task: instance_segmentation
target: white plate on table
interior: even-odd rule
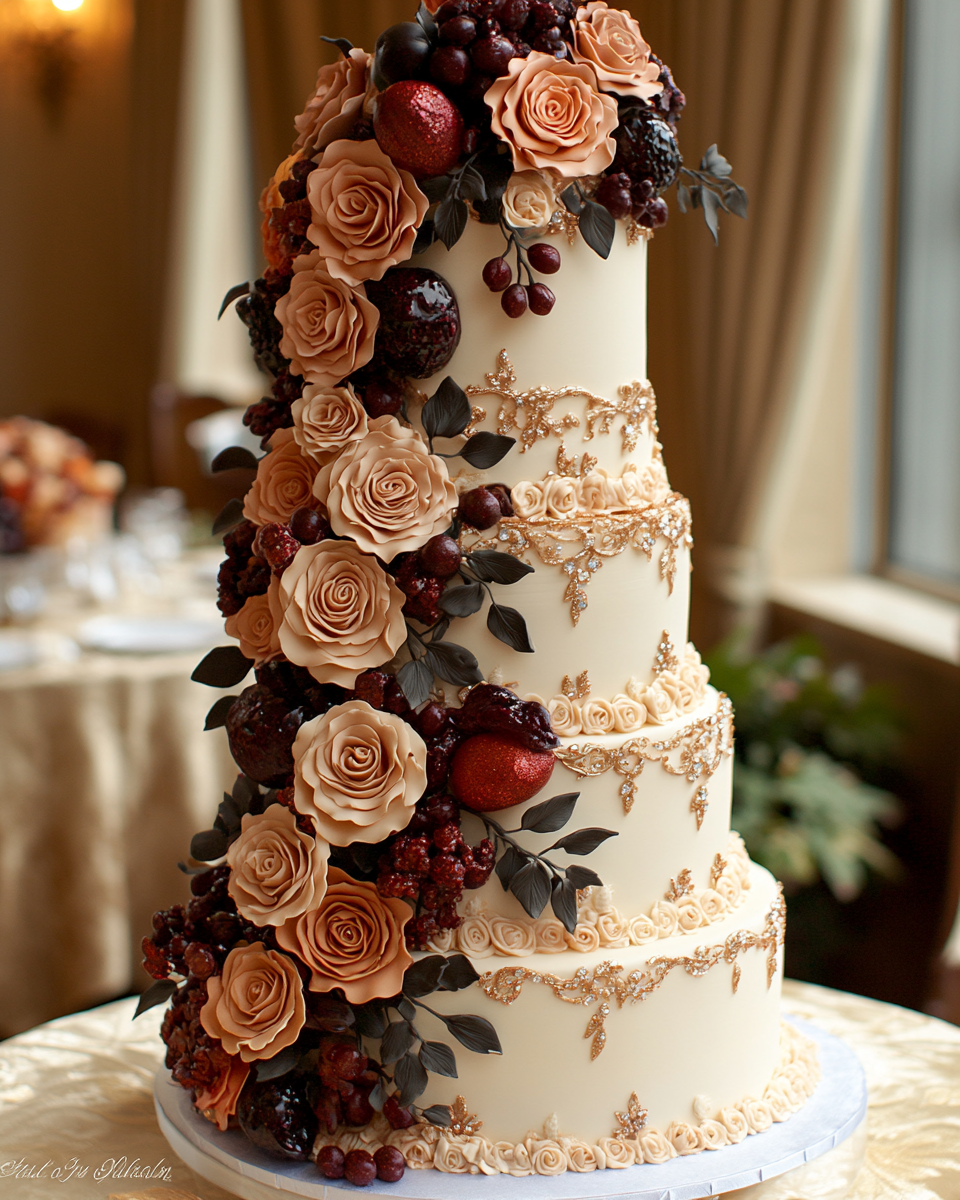
[[[217,618],[160,616],[154,617],[114,615],[105,615],[86,621],[77,632],[77,639],[85,649],[111,653],[151,654],[174,653],[200,650],[214,645],[223,638],[223,621]]]
[[[34,640],[23,635],[12,634],[0,634],[0,671],[20,669],[34,664],[40,659],[40,651]]]

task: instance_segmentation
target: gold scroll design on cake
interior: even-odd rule
[[[676,578],[678,551],[692,548],[690,507],[686,497],[671,492],[664,501],[632,511],[579,519],[529,518],[502,518],[495,536],[481,539],[471,544],[470,549],[499,549],[523,561],[534,552],[545,565],[558,566],[569,578],[562,598],[569,602],[572,621],[575,626],[588,606],[587,586],[606,558],[616,557],[630,547],[642,552],[650,562],[658,541],[662,539],[667,543],[658,560],[660,578],[666,580],[671,594]]]
[[[618,399],[612,400],[575,385],[553,388],[542,385],[524,390],[518,390],[516,372],[505,348],[497,356],[497,370],[486,375],[486,386],[470,385],[464,389],[469,397],[496,395],[501,401],[498,417],[498,432],[504,436],[518,431],[521,453],[531,449],[538,440],[552,436],[563,437],[563,432],[580,426],[580,418],[572,412],[556,418],[553,413],[556,401],[570,397],[581,397],[587,400],[583,441],[591,440],[596,434],[609,434],[614,417],[622,417],[621,437],[624,453],[632,453],[645,426],[655,439],[658,433],[655,394],[649,381],[633,381],[618,388]]]
[[[706,785],[700,781],[712,778],[725,755],[731,754],[733,749],[733,707],[725,693],[718,693],[717,712],[686,725],[670,738],[633,737],[616,748],[578,742],[555,749],[553,754],[565,768],[582,777],[595,777],[612,770],[624,780],[619,790],[625,812],[630,813],[636,798],[637,783],[646,764],[656,762],[669,774],[686,777],[689,782],[699,784],[690,806],[700,830],[707,807]]]
[[[732,986],[735,994],[740,982],[740,956],[749,950],[757,949],[766,953],[767,988],[771,986],[777,970],[777,954],[784,941],[786,915],[782,887],[779,883],[777,897],[766,916],[762,932],[740,930],[728,936],[722,944],[697,947],[693,954],[674,957],[659,956],[648,959],[645,970],[635,970],[626,974],[623,966],[608,960],[591,970],[581,966],[570,979],[521,967],[507,967],[481,975],[478,985],[490,999],[509,1006],[519,998],[526,983],[541,984],[550,988],[558,999],[571,1004],[596,1007],[589,1019],[583,1037],[591,1039],[591,1061],[599,1056],[607,1042],[606,1022],[614,1005],[621,1010],[626,1003],[639,1004],[660,987],[674,970],[681,969],[693,977],[702,977],[722,962],[732,967]]]

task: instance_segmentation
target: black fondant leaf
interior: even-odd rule
[[[413,256],[422,253],[432,245],[436,239],[435,234],[435,230],[433,221],[426,218],[419,228],[411,252]]]
[[[229,695],[218,699],[209,710],[205,718],[204,729],[209,730],[224,726],[230,709],[237,696]]]
[[[505,892],[509,890],[512,879],[523,863],[523,858],[513,846],[509,846],[496,864],[495,870]]]
[[[521,820],[521,828],[538,833],[548,833],[558,831],[566,825],[573,813],[580,793],[568,793],[554,797],[536,805],[525,811]]]
[[[433,15],[427,7],[421,2],[416,15],[416,20],[430,40],[435,41],[438,35],[438,27]]]
[[[538,860],[530,859],[515,874],[509,888],[528,914],[534,919],[539,918],[550,897],[551,890],[550,879],[546,869]]]
[[[560,198],[567,210],[575,215],[579,214],[584,206],[584,201],[579,191],[575,185],[572,184],[561,193]]]
[[[354,1009],[357,1029],[361,1036],[371,1038],[382,1038],[387,1026],[387,1019],[384,1006],[378,1001],[373,1001]]]
[[[231,446],[221,451],[216,455],[211,464],[211,471],[215,473],[236,469],[257,469],[258,460],[248,448],[237,446]]]
[[[584,205],[579,218],[579,230],[587,244],[603,259],[608,258],[612,246],[616,228],[615,220],[609,211],[602,205],[589,199]]]
[[[431,204],[440,202],[447,195],[452,183],[451,175],[445,174],[418,181],[418,186]]]
[[[619,836],[616,832],[596,827],[591,827],[576,831],[559,840],[551,846],[549,850],[562,849],[569,854],[580,855],[586,855],[591,853],[600,845],[609,838]]]
[[[742,219],[746,219],[748,206],[748,198],[744,189],[737,185],[733,185],[727,192],[725,196],[726,205],[729,211]]]
[[[190,856],[199,862],[210,862],[222,858],[226,853],[228,845],[228,839],[226,833],[219,829],[209,829],[195,834],[191,840],[190,849]]]
[[[417,1056],[408,1053],[397,1061],[394,1068],[394,1081],[400,1089],[399,1103],[405,1108],[420,1096],[426,1088],[428,1081],[427,1073]]]
[[[484,596],[483,587],[478,583],[471,583],[466,585],[447,588],[439,598],[439,608],[453,617],[466,617],[476,612],[482,607]]]
[[[208,686],[221,688],[234,686],[244,679],[253,665],[253,660],[246,657],[238,646],[229,645],[215,648],[209,652],[193,671],[190,679]]]
[[[499,463],[515,444],[514,438],[481,430],[469,438],[459,453],[469,464],[479,470],[488,469]]]
[[[487,198],[487,192],[483,176],[473,165],[466,165],[460,173],[458,186],[459,194],[463,199],[478,202],[484,202]]]
[[[229,836],[240,831],[241,823],[241,814],[237,805],[232,796],[225,793],[223,799],[218,807],[218,813],[215,826],[222,829]]]
[[[571,865],[565,869],[566,878],[578,889],[595,886],[603,886],[600,877],[592,870],[579,865]]]
[[[476,658],[470,651],[453,643],[443,642],[429,645],[424,656],[427,664],[436,676],[456,686],[469,686],[483,681],[483,677],[479,670]]]
[[[163,979],[155,982],[143,992],[139,999],[134,1015],[134,1019],[151,1008],[161,1004],[165,1004],[177,991],[179,985],[172,979]]]
[[[445,245],[448,250],[454,246],[463,234],[468,218],[467,204],[462,200],[449,194],[439,205],[434,215],[434,227],[436,235]]]
[[[693,206],[690,190],[685,184],[678,183],[677,194],[678,206],[681,213],[685,213],[690,210]]]
[[[487,198],[484,207],[488,206],[492,202],[498,202],[502,196],[511,177],[513,168],[509,153],[499,153],[495,147],[483,153],[476,161],[476,166],[484,181]],[[499,203],[495,206],[499,211]]]
[[[534,648],[529,637],[524,619],[518,611],[511,607],[491,603],[487,616],[487,627],[496,638],[518,652],[525,653],[534,653]]]
[[[428,700],[433,683],[433,673],[425,662],[421,659],[411,661],[405,664],[397,671],[396,676],[398,682],[404,695],[411,707],[416,708]]]
[[[718,150],[715,142],[706,151],[701,160],[699,169],[703,172],[719,178],[724,178],[732,174],[732,167],[722,154]]]
[[[380,1045],[380,1055],[382,1063],[389,1064],[397,1061],[405,1055],[416,1040],[414,1033],[408,1021],[390,1022],[383,1034]]]
[[[186,875],[191,876],[203,873],[210,869],[207,865],[188,867],[183,861],[178,861],[177,866],[180,871]]]
[[[401,996],[392,1005],[405,1020],[412,1022],[417,1017],[416,1009],[412,1001],[405,997]]]
[[[447,376],[423,407],[421,414],[421,422],[425,432],[430,439],[437,437],[451,438],[460,435],[471,421],[471,406],[466,394],[451,377]]]
[[[474,1015],[458,1014],[453,1016],[439,1015],[441,1019],[450,1033],[466,1048],[476,1053],[486,1054],[491,1053],[502,1054],[502,1047],[493,1025],[487,1019]]]
[[[237,806],[238,810],[242,815],[251,811],[256,807],[260,797],[259,785],[253,780],[242,774],[237,776],[237,778],[230,793]]]
[[[271,1058],[257,1061],[255,1065],[255,1078],[259,1082],[277,1078],[290,1072],[298,1063],[301,1053],[293,1046],[287,1046]]]
[[[479,974],[464,954],[455,954],[447,957],[439,982],[438,990],[451,991],[458,991],[470,986],[480,978]]]
[[[251,294],[251,290],[249,282],[236,285],[229,290],[223,300],[218,313],[218,321],[230,305],[243,296]]]
[[[554,914],[562,923],[568,933],[573,933],[577,923],[576,887],[567,879],[563,880],[559,879],[554,879],[551,894],[551,904]]]
[[[211,532],[214,537],[234,529],[244,518],[243,513],[243,501],[237,498],[231,498],[224,506],[213,522]]]
[[[705,187],[700,189],[700,198],[703,209],[705,222],[716,244],[718,244],[719,224],[719,211],[721,204],[718,196],[712,191]]]
[[[442,1042],[423,1042],[419,1052],[419,1058],[423,1067],[429,1072],[452,1078],[458,1078],[455,1055],[451,1048]]]
[[[404,995],[412,997],[419,997],[427,995],[437,989],[442,974],[446,965],[446,961],[442,955],[431,955],[416,961],[404,974],[402,989]]]
[[[422,1115],[425,1120],[434,1125],[443,1128],[449,1127],[451,1118],[449,1106],[438,1104],[430,1107],[422,1111]]]
[[[377,1112],[381,1112],[388,1097],[387,1091],[382,1081],[379,1081],[371,1091],[368,1096],[368,1100],[372,1108]]]
[[[472,552],[466,556],[467,563],[479,579],[485,582],[494,582],[506,585],[511,584],[533,572],[534,568],[511,555],[496,550],[485,549]]]
[[[344,57],[348,57],[354,45],[347,39],[342,37],[332,38],[321,34],[320,40],[328,44],[336,46],[340,51]]]

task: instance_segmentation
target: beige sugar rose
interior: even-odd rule
[[[369,279],[380,280],[389,267],[410,259],[417,230],[430,205],[410,172],[397,168],[373,138],[362,142],[346,140],[332,142],[324,151],[316,169],[307,177],[307,198],[310,204],[312,220],[307,232],[308,239],[317,246],[331,276],[355,286]]]
[[[601,89],[623,96],[634,96],[647,101],[664,90],[659,81],[660,67],[650,60],[650,48],[643,38],[637,21],[628,11],[611,9],[603,0],[592,0],[583,8],[579,8],[575,16],[573,54],[574,61],[588,64],[595,70]]]
[[[546,705],[550,718],[551,727],[558,737],[576,737],[582,730],[579,703],[563,695],[559,695],[550,699]]]
[[[554,519],[561,519],[573,515],[578,509],[580,501],[578,483],[576,479],[559,476],[555,476],[547,479],[543,485],[544,500],[547,514]]]
[[[590,953],[598,949],[600,945],[600,938],[596,927],[592,924],[581,922],[575,926],[573,934],[565,933],[565,939],[569,948],[582,953]]]
[[[277,431],[272,438],[270,451],[259,460],[256,477],[244,501],[243,514],[245,518],[260,526],[273,522],[286,524],[293,512],[302,507],[317,508],[318,504],[313,494],[313,486],[319,465],[312,459],[304,455],[294,436],[294,431],[288,428]]]
[[[646,720],[646,711],[644,706],[625,694],[621,693],[614,696],[612,703],[614,715],[615,731],[620,732],[632,732],[642,727]]]
[[[554,187],[551,180],[540,171],[530,170],[513,172],[503,195],[502,202],[505,219],[510,226],[516,229],[541,229],[549,224],[557,205]]]
[[[426,745],[418,733],[398,716],[376,710],[364,701],[354,700],[334,707],[299,727],[293,746],[295,770],[294,801],[297,810],[312,820],[319,834],[334,846],[346,846],[353,842],[376,843],[404,828],[410,821],[416,803],[426,789]]]
[[[616,720],[614,710],[611,703],[601,698],[588,698],[582,702],[580,709],[580,716],[583,734],[606,735],[614,732]]]
[[[598,93],[596,75],[592,66],[561,61],[543,52],[533,52],[526,58],[515,58],[510,61],[507,75],[495,80],[485,93],[484,100],[491,110],[492,131],[510,147],[515,169],[550,168],[565,177],[599,174],[614,160],[615,144],[610,135],[618,123],[617,106],[613,98]]]
[[[567,1159],[565,1153],[557,1143],[549,1140],[541,1141],[531,1141],[526,1143],[533,1168],[536,1174],[546,1176],[554,1176],[564,1173],[567,1169]]]
[[[336,385],[357,369],[367,364],[373,356],[375,336],[379,321],[379,312],[368,299],[362,286],[355,288],[342,280],[333,278],[321,261],[319,250],[296,258],[289,291],[276,302],[275,314],[283,329],[280,350],[292,363],[292,370],[310,382],[323,386]]]
[[[404,973],[413,961],[405,946],[403,928],[414,912],[403,900],[380,897],[374,884],[354,880],[337,868],[329,868],[327,892],[316,908],[286,923],[278,929],[277,938],[281,947],[297,955],[311,971],[309,990],[321,992],[340,987],[351,1004],[363,1004],[373,999],[394,996],[400,991]]]
[[[536,951],[536,939],[534,931],[529,922],[494,915],[489,921],[491,942],[496,952],[502,955],[517,957],[527,957]]]
[[[300,548],[281,578],[279,597],[283,615],[279,631],[281,650],[292,663],[306,667],[317,681],[352,687],[358,674],[367,668],[379,666],[391,659],[406,639],[406,628],[401,609],[406,599],[376,560],[351,542],[328,540]]]
[[[323,148],[336,139],[347,137],[361,114],[368,91],[372,86],[369,79],[369,70],[373,56],[358,48],[352,48],[349,54],[338,59],[335,63],[322,66],[319,70],[313,95],[308,99],[304,112],[295,118],[294,124],[299,134],[295,146],[308,148],[311,154]]]
[[[241,834],[227,850],[227,862],[231,870],[227,889],[242,916],[257,925],[278,925],[314,906],[325,892],[329,845],[297,828],[295,815],[282,804],[270,804],[261,815],[244,814],[241,821]]]
[[[657,1130],[643,1130],[638,1137],[639,1148],[642,1152],[644,1162],[655,1164],[667,1162],[672,1158],[677,1157],[677,1153],[671,1143],[667,1141],[663,1134]]]
[[[228,1054],[240,1056],[244,1062],[271,1058],[281,1050],[295,1042],[305,1022],[305,1004],[301,980],[294,961],[286,955],[273,950],[266,950],[262,942],[236,946],[226,957],[222,974],[207,979],[207,1000],[200,1013],[201,1024],[209,1035],[220,1040]]]
[[[613,1137],[599,1139],[596,1148],[604,1155],[606,1169],[621,1169],[633,1165],[637,1160],[637,1153],[634,1145],[629,1142]]]
[[[304,389],[302,397],[296,400],[291,407],[293,422],[293,437],[303,453],[321,462],[325,462],[331,454],[339,452],[345,444],[364,438],[368,429],[367,414],[351,385],[340,387],[323,387],[309,383]]]
[[[266,594],[248,597],[240,611],[226,618],[224,628],[228,636],[238,639],[242,653],[257,664],[277,656],[280,652],[278,630],[282,614],[279,601],[279,577],[272,576]]]
[[[443,459],[430,453],[417,432],[404,428],[394,416],[383,416],[370,422],[367,436],[346,446],[338,457],[318,471],[313,493],[327,508],[332,528],[338,535],[351,538],[361,549],[389,562],[401,553],[419,548],[433,536],[447,528],[459,500]]]
[[[521,481],[511,489],[511,501],[516,515],[524,519],[540,518],[545,517],[547,512],[543,485],[528,481]]]
[[[557,918],[549,917],[542,917],[534,922],[533,928],[536,941],[536,950],[540,953],[561,953],[568,949],[565,936],[566,931],[562,923]]]
[[[457,931],[458,948],[470,957],[479,959],[491,956],[495,952],[491,939],[490,926],[488,920],[483,916],[477,915],[466,917]]]

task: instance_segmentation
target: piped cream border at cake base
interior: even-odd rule
[[[423,1122],[402,1130],[393,1130],[381,1113],[366,1127],[318,1136],[312,1156],[324,1145],[335,1144],[345,1151],[362,1148],[372,1154],[384,1144],[399,1149],[410,1169],[434,1168],[444,1173],[529,1176],[623,1168],[644,1163],[659,1164],[676,1157],[717,1150],[769,1129],[773,1124],[788,1120],[811,1096],[821,1078],[816,1044],[785,1022],[781,1023],[780,1062],[761,1098],[745,1097],[734,1105],[716,1109],[705,1096],[696,1097],[691,1104],[695,1122],[672,1121],[663,1132],[646,1125],[646,1113],[634,1092],[623,1111],[613,1113],[619,1127],[610,1136],[591,1143],[561,1134],[555,1114],[545,1120],[541,1132],[531,1131],[522,1142],[491,1141],[480,1133],[482,1121],[468,1111],[464,1098],[459,1095],[452,1109],[452,1126],[445,1130]]]

